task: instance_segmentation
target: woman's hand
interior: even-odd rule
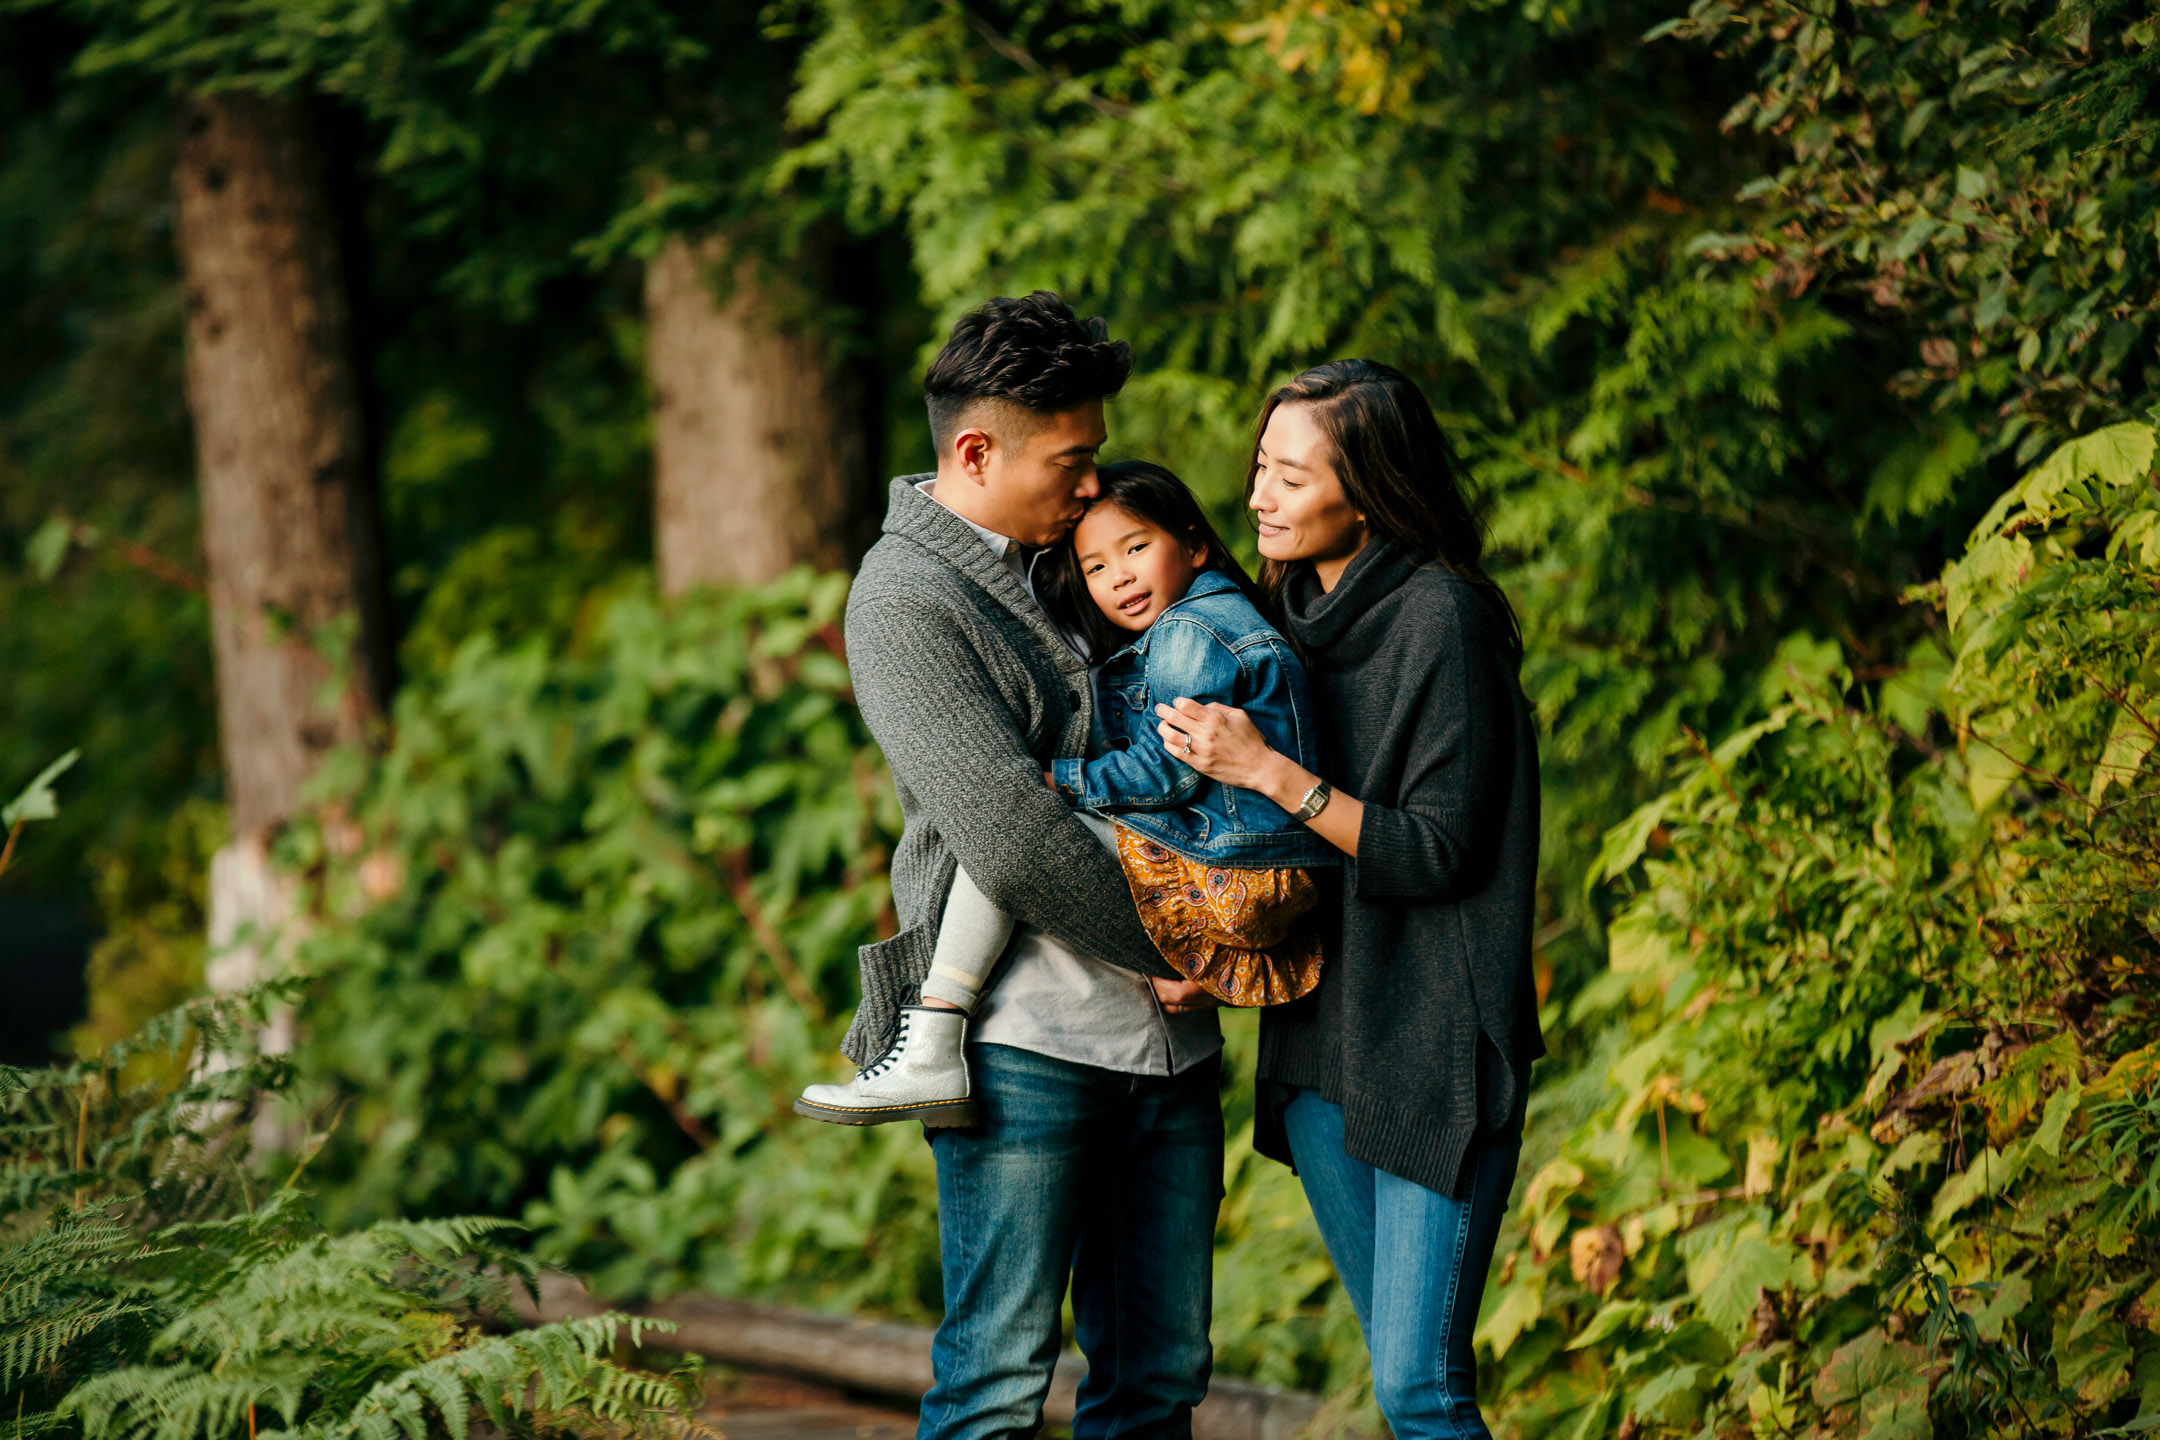
[[[1158,732],[1171,754],[1217,782],[1266,793],[1270,781],[1277,777],[1285,758],[1269,746],[1245,711],[1213,702],[1204,705],[1189,698],[1178,698],[1173,705],[1157,704]]]
[[[1187,980],[1172,980],[1150,977],[1150,983],[1163,1010],[1170,1014],[1185,1013],[1220,1008],[1223,1002],[1194,982]]]
[[[1179,698],[1174,705],[1157,705],[1158,732],[1171,752],[1208,778],[1261,794],[1294,816],[1320,778],[1269,746],[1243,710],[1212,702],[1204,705],[1189,698]],[[1336,790],[1320,814],[1305,822],[1315,834],[1348,856],[1356,857],[1362,828],[1362,806],[1356,798]]]

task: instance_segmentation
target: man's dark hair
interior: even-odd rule
[[[1098,316],[1082,321],[1056,293],[1038,290],[1025,297],[996,297],[962,316],[925,377],[925,397],[934,441],[940,453],[957,432],[969,410],[981,401],[996,401],[1044,416],[1117,394],[1131,372],[1131,345],[1107,339],[1107,323]]]

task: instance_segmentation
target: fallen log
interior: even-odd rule
[[[517,1286],[516,1305],[527,1324],[594,1315],[612,1310],[670,1321],[677,1329],[648,1342],[656,1348],[677,1349],[740,1368],[918,1402],[932,1382],[930,1329],[691,1294],[653,1303],[611,1306],[592,1297],[574,1277],[544,1275],[537,1304]],[[1193,1415],[1193,1440],[1293,1440],[1319,1417],[1323,1405],[1319,1396],[1218,1377]],[[1069,1424],[1086,1361],[1075,1354],[1060,1357],[1044,1414],[1048,1424]]]

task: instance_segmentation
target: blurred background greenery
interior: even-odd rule
[[[1934,1198],[1969,1174],[1968,1126],[2003,1155],[2152,1038],[2134,994],[2153,963],[2147,812],[2132,802],[2150,668],[2147,511],[2159,231],[2155,20],[2133,4],[1314,0],[781,0],[768,6],[649,1],[13,0],[0,33],[0,789],[79,745],[61,814],[0,882],[10,1058],[97,1050],[207,983],[213,856],[269,856],[288,930],[274,960],[314,978],[294,1020],[295,1127],[337,1122],[314,1168],[332,1224],[473,1210],[525,1219],[542,1251],[621,1293],[694,1286],[925,1315],[937,1304],[925,1153],[910,1137],[793,1125],[784,1098],[832,1069],[857,944],[880,933],[891,792],[847,699],[835,579],[875,532],[883,477],[929,463],[915,383],[949,319],[986,295],[1050,286],[1136,344],[1139,374],[1111,411],[1112,450],[1171,463],[1235,524],[1251,418],[1268,385],[1331,355],[1370,354],[1418,377],[1472,461],[1502,580],[1523,615],[1547,792],[1538,982],[1550,1043],[1508,1258],[1487,1301],[1488,1380],[1521,1433],[1977,1433],[2008,1413],[2065,1432],[2160,1410],[2146,1283],[2111,1275],[2125,1251],[2063,1249],[2106,1205],[2025,1217],[2026,1241],[1976,1258],[1947,1239],[1973,1195],[1932,1218],[1941,1305],[1900,1275],[1841,1280],[1904,1214],[1805,1198],[1844,1173]],[[1218,1342],[1227,1370],[1355,1392],[1363,1357],[1292,1180],[1235,1145],[1221,1249]],[[324,523],[347,632],[302,607],[247,643],[304,678],[243,731],[215,616],[285,613],[204,517],[275,488],[271,451],[219,446],[282,405],[334,432],[346,531]],[[230,359],[253,270],[313,254],[287,310],[321,364],[272,395]],[[1871,1409],[1847,1371],[1905,1366],[1924,1323],[1964,1345],[1955,1378]],[[215,216],[245,183],[284,199],[285,250]],[[295,736],[305,784],[218,737]],[[1890,878],[1794,898],[1809,853],[1843,886],[1888,854]],[[2003,1057],[2054,1039],[2074,1052],[2017,1080]],[[2013,611],[2038,628],[2032,655],[1987,627]],[[2116,1215],[2157,1267],[2146,1200]],[[2106,1331],[2099,1370],[2046,1358]],[[1965,1090],[1929,1067],[1973,1055]],[[730,541],[731,515],[782,545]]]

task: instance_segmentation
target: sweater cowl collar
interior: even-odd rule
[[[1350,562],[1333,590],[1323,592],[1310,562],[1297,563],[1286,578],[1282,595],[1285,624],[1297,641],[1314,655],[1355,658],[1341,652],[1371,648],[1356,641],[1375,639],[1388,627],[1390,618],[1373,612],[1421,566],[1418,557],[1393,537],[1382,536],[1372,539]],[[1361,629],[1371,632],[1368,637],[1356,634]]]

